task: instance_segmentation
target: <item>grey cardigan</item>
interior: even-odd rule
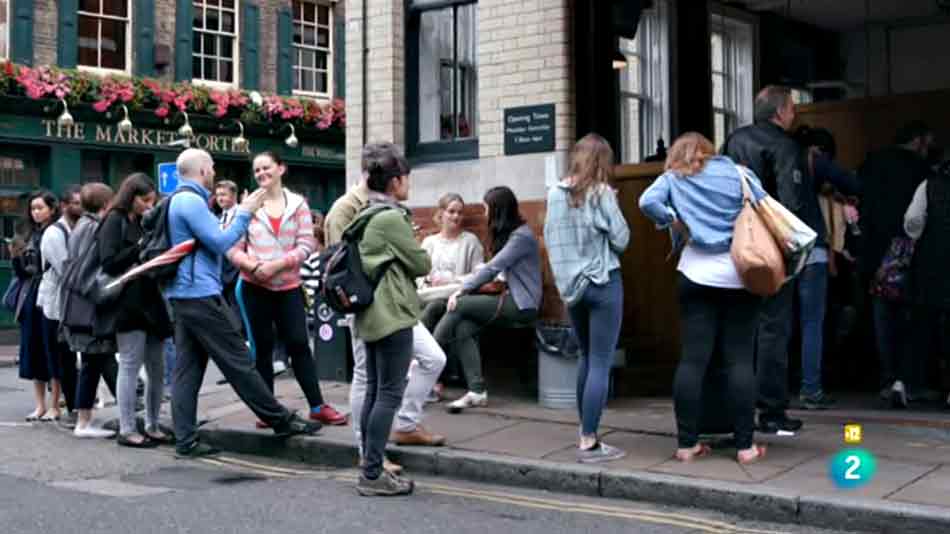
[[[477,271],[462,285],[462,294],[472,294],[482,285],[495,279],[500,273],[504,273],[512,297],[519,310],[540,309],[542,293],[542,281],[539,243],[529,226],[525,224],[513,231],[504,247],[482,268]]]

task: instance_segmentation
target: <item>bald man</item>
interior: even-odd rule
[[[252,358],[241,334],[237,318],[222,296],[221,267],[223,255],[245,234],[252,215],[262,205],[263,189],[251,194],[239,206],[231,224],[224,230],[208,207],[214,180],[214,163],[209,153],[196,149],[187,149],[178,157],[177,164],[180,184],[170,201],[168,220],[171,243],[176,245],[189,239],[196,239],[196,250],[180,263],[177,275],[164,292],[174,311],[177,362],[173,377],[172,413],[176,438],[176,454],[180,457],[197,457],[215,454],[217,450],[198,441],[196,418],[198,395],[209,357],[214,361],[232,387],[259,419],[269,424],[279,436],[315,433],[321,424],[302,419],[290,412],[276,400],[252,363]]]

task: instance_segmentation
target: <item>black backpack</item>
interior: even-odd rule
[[[148,262],[171,249],[172,245],[168,220],[171,201],[174,196],[182,192],[197,194],[192,191],[184,189],[179,189],[160,201],[157,205],[147,212],[141,221],[144,234],[140,242],[140,248],[139,259],[141,263]],[[174,263],[158,266],[146,271],[141,275],[152,279],[160,284],[164,284],[174,279],[178,271],[180,261]]]
[[[382,265],[376,278],[372,279],[364,272],[359,247],[359,243],[367,226],[373,217],[393,207],[384,205],[378,205],[367,208],[370,212],[368,216],[361,218],[358,223],[348,227],[343,234],[340,242],[329,247],[318,257],[317,264],[323,266],[323,272],[319,274],[322,283],[321,293],[330,308],[342,314],[350,314],[362,312],[372,304],[376,288],[391,264],[392,260]]]

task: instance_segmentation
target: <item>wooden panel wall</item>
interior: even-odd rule
[[[829,129],[835,136],[838,147],[837,161],[849,169],[857,169],[864,160],[868,152],[893,144],[896,132],[904,124],[912,120],[924,120],[935,130],[938,142],[946,146],[950,141],[950,90],[803,105],[797,107],[798,116],[797,123]]]
[[[673,373],[679,356],[679,330],[675,283],[675,259],[667,259],[671,247],[668,234],[657,230],[640,212],[638,202],[640,195],[662,171],[662,163],[619,166],[614,186],[618,191],[620,203],[631,230],[631,243],[622,259],[625,299],[621,344],[627,351],[627,367],[621,370],[616,384],[620,395],[668,394],[671,386]],[[555,286],[543,241],[544,201],[521,202],[521,212],[542,243],[542,260],[544,291],[542,319],[550,321],[566,320],[566,312]],[[464,227],[480,237],[487,250],[487,221],[481,204],[472,204],[465,207]],[[413,209],[414,222],[419,226],[420,239],[438,231],[433,219],[434,207]]]

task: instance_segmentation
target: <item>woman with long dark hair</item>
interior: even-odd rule
[[[291,359],[295,377],[310,405],[309,418],[322,424],[345,425],[347,419],[324,400],[317,377],[316,364],[310,348],[306,324],[305,299],[299,268],[316,248],[312,218],[306,199],[282,186],[287,167],[276,153],[267,151],[254,156],[253,169],[256,181],[265,192],[264,203],[251,220],[245,235],[228,253],[228,259],[241,270],[241,279],[236,296],[256,361],[257,370],[272,392],[274,388],[273,352],[276,340],[274,333],[282,340]],[[262,429],[267,425],[260,420],[256,425]]]
[[[604,462],[621,458],[626,453],[599,441],[597,432],[602,412],[606,404],[610,371],[620,331],[623,312],[623,287],[620,268],[620,254],[626,249],[630,235],[628,226],[619,206],[616,192],[610,187],[609,180],[613,174],[613,151],[605,139],[596,134],[588,134],[575,145],[571,155],[571,168],[567,177],[549,190],[544,235],[555,280],[562,299],[567,306],[572,326],[580,344],[581,355],[578,361],[577,404],[581,425],[577,454],[580,463]]]
[[[172,335],[172,326],[157,283],[148,277],[139,277],[126,284],[117,300],[118,316],[116,323],[116,339],[119,351],[118,402],[120,414],[120,429],[117,441],[120,445],[132,447],[151,447],[171,439],[159,429],[158,420],[163,391],[164,362],[163,341]],[[119,276],[139,262],[140,242],[143,235],[142,217],[156,202],[156,188],[151,178],[143,173],[133,173],[123,181],[102,223],[98,240],[98,249],[103,272],[111,276]],[[145,396],[145,435],[138,433],[136,421],[136,390],[138,373],[144,364],[148,378]]]
[[[43,314],[37,303],[38,291],[45,267],[41,252],[41,242],[44,232],[59,218],[60,210],[58,199],[48,190],[38,190],[27,196],[26,213],[18,225],[12,262],[15,275],[22,281],[17,301],[16,319],[20,323],[19,378],[32,381],[36,409],[25,417],[27,421],[52,420],[59,411],[60,392],[57,373],[59,368],[58,363],[49,357],[50,352],[46,350],[43,325]],[[46,404],[47,384],[52,381],[51,405]]]
[[[534,325],[540,308],[542,290],[540,248],[532,230],[520,215],[517,199],[510,188],[502,186],[490,189],[484,196],[490,234],[492,259],[464,282],[459,290],[449,297],[446,313],[435,328],[434,336],[446,352],[454,351],[462,365],[469,391],[462,397],[449,404],[449,412],[457,413],[468,407],[487,405],[487,394],[482,372],[482,364],[476,334],[489,324],[506,328],[521,328]],[[478,294],[483,285],[496,280],[501,275],[506,287],[501,294]]]

